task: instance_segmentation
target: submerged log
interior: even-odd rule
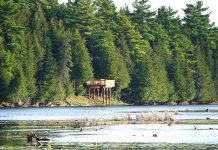
[[[50,144],[50,139],[46,138],[40,138],[35,134],[37,133],[30,133],[32,134],[28,134],[27,137],[27,142],[31,143],[32,144],[46,145]]]
[[[155,133],[154,132],[153,137],[157,137],[157,134]]]
[[[9,107],[9,105],[8,104],[4,102],[0,102],[0,108],[3,107]]]

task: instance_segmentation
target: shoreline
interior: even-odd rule
[[[83,127],[102,126],[112,125],[131,124],[164,124],[169,126],[179,124],[193,124],[197,125],[204,124],[218,124],[218,119],[180,119],[172,121],[138,121],[134,119],[130,120],[125,120],[105,119],[96,119],[88,120],[83,119],[79,120],[0,120],[0,124],[4,129],[4,126],[13,125],[14,127],[29,126],[51,126],[55,128],[79,128]]]
[[[61,105],[57,104],[59,105],[44,105],[42,106],[34,104],[35,105],[22,106],[18,106],[15,104],[3,103],[5,102],[1,103],[0,104],[0,109],[9,108],[47,108],[64,107],[108,107],[115,106],[113,107],[120,106],[193,106],[200,105],[198,106],[203,105],[218,105],[218,102],[214,103],[206,103],[190,104],[175,104],[177,105],[173,104],[173,105],[167,103],[155,104],[129,104],[122,102],[115,101],[115,103],[111,104],[105,104],[101,103],[88,105],[80,105],[82,104],[74,105],[69,105],[65,104]]]
[[[208,102],[207,103],[191,101],[184,101],[186,100],[176,102],[172,101],[164,102],[153,102],[137,103],[127,103],[126,101],[116,100],[118,99],[113,99],[110,104],[108,103],[103,103],[103,100],[99,99],[91,100],[84,96],[75,96],[77,97],[67,98],[67,99],[54,102],[37,102],[33,103],[27,102],[17,102],[11,103],[3,101],[0,101],[0,109],[3,108],[27,108],[50,107],[72,107],[70,106],[77,107],[81,106],[86,107],[92,107],[111,106],[161,106],[165,105],[170,106],[180,106],[201,105],[218,105],[218,101]]]

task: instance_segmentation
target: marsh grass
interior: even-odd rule
[[[105,106],[110,104],[104,104],[102,99],[98,99],[92,100],[94,99],[88,99],[87,97],[83,96],[74,96],[76,97],[68,98],[67,100],[71,105],[72,106]],[[122,106],[127,105],[127,104],[116,99],[112,99],[114,100],[111,100],[111,102],[110,106]]]
[[[147,122],[152,122],[165,121],[169,122],[170,121],[174,121],[174,118],[173,113],[168,111],[164,112],[164,114],[162,114],[156,111],[151,111],[153,112],[143,113],[144,112],[136,114],[136,121],[140,122],[144,121],[143,122],[149,121]]]
[[[163,120],[168,122],[173,121],[174,121],[174,116],[172,112],[167,111],[164,113],[164,117]]]

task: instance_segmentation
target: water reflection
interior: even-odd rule
[[[153,125],[117,125],[107,126],[85,127],[82,132],[78,129],[71,128],[65,129],[57,129],[51,128],[48,130],[49,127],[39,127],[39,130],[29,128],[25,130],[25,127],[19,127],[22,129],[16,130],[17,129],[10,130],[10,128],[4,129],[0,131],[0,149],[23,149],[43,148],[64,149],[131,149],[191,149],[214,149],[218,148],[218,125],[196,125],[197,130],[194,129],[194,125],[175,125],[171,126],[163,125],[151,124]],[[35,132],[41,136],[47,136],[52,140],[51,145],[45,146],[36,145],[32,144],[28,144],[26,140],[26,135],[31,132]],[[157,134],[157,138],[152,136],[153,132]],[[215,130],[210,130],[209,128],[213,128]]]
[[[0,121],[0,149],[33,149],[37,148],[68,149],[141,149],[218,149],[218,124],[173,124],[172,126],[168,126],[165,124],[138,124],[116,125],[108,125],[89,127],[75,128],[72,126],[63,127],[57,124],[50,126],[34,126],[30,123],[18,124],[14,123],[12,124],[7,121]],[[167,110],[180,112],[174,116],[177,119],[203,119],[207,118],[214,119],[218,119],[218,105],[202,105],[200,106],[136,106],[114,107],[83,107],[49,108],[32,108],[10,109],[0,109],[0,120],[48,120],[53,119],[60,120],[94,118],[111,118],[124,115],[129,114],[134,118],[137,113],[143,112],[145,113],[149,111],[161,111],[162,113]],[[40,147],[42,146],[26,143],[26,135],[34,132],[41,137],[47,137],[52,140],[50,147]],[[153,137],[154,132],[158,137]],[[209,109],[209,112],[204,110]]]
[[[193,106],[130,106],[108,107],[66,107],[44,108],[16,108],[10,109],[8,108],[4,109],[0,109],[0,120],[68,120],[77,119],[94,118],[98,119],[101,118],[110,119],[114,117],[115,116],[121,116],[127,114],[125,113],[129,113],[133,116],[133,118],[136,113],[152,111],[182,111],[182,113],[180,113],[176,119],[204,119],[208,117],[212,119],[218,119],[218,105],[197,105]],[[211,111],[212,112],[206,112],[207,109]],[[196,112],[191,112],[193,111],[198,111]]]

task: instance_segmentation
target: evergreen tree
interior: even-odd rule
[[[46,21],[45,15],[42,8],[41,4],[38,3],[34,5],[34,9],[33,13],[31,17],[30,26],[30,31],[32,32],[34,48],[34,52],[36,57],[37,65],[38,66],[40,66],[42,62],[41,62],[44,57],[46,46],[46,40],[48,32],[48,25]]]
[[[118,18],[117,17],[116,7],[112,0],[96,0],[94,1],[94,5],[96,9],[96,10],[95,14],[98,19],[99,23],[103,24],[101,25],[103,26],[107,29],[112,30],[110,31],[114,31],[118,28],[117,23],[116,24]],[[116,35],[115,31],[114,34],[115,35]]]
[[[175,16],[177,13],[177,11],[175,11],[170,7],[167,8],[163,6],[160,9],[159,7],[156,18],[157,23],[161,25],[161,29],[159,26],[159,30],[161,30],[162,36],[162,38],[160,38],[158,34],[160,33],[158,31],[156,35],[156,40],[161,39],[163,40],[159,42],[162,44],[160,45],[163,45],[165,47],[163,52],[163,56],[165,60],[166,65],[169,79],[173,82],[173,63],[175,52],[175,48],[178,47],[177,41],[180,41],[180,37],[182,36],[181,23],[180,18]],[[157,31],[156,27],[155,29],[154,27],[154,31]],[[162,30],[163,28],[164,30],[164,31]],[[156,45],[156,43],[153,44]],[[163,42],[164,41],[166,42]]]
[[[63,98],[62,95],[59,94],[60,92],[57,79],[57,64],[54,57],[53,56],[51,50],[51,43],[50,39],[46,38],[47,44],[45,56],[43,60],[43,64],[40,69],[38,73],[37,79],[38,89],[37,95],[35,101],[36,102],[42,102],[57,101],[62,99]]]
[[[19,66],[14,72],[14,78],[11,80],[9,88],[10,94],[9,92],[8,98],[10,102],[21,102],[27,99],[28,95],[28,93],[26,85],[26,78],[24,74],[23,70],[21,66]]]
[[[94,5],[93,5],[91,0],[85,0],[87,1],[81,0],[77,0],[73,2],[68,2],[67,7],[63,16],[63,21],[66,27],[67,28],[72,29],[76,30],[75,29],[79,30],[83,37],[85,37],[85,39],[88,39],[92,32],[92,31],[99,23],[96,18],[94,12],[95,10]]]
[[[132,60],[131,57],[131,51],[130,49],[127,41],[124,34],[122,32],[120,37],[121,38],[119,38],[117,43],[117,47],[121,54],[123,58],[123,60],[125,63],[127,67],[129,73],[132,74],[134,69],[134,65]]]
[[[134,93],[133,96],[137,99],[139,103],[152,102],[165,102],[169,100],[169,96],[170,92],[169,93],[168,89],[170,86],[168,82],[167,73],[165,69],[164,70],[164,65],[158,60],[161,59],[157,56],[159,55],[151,54],[152,55],[145,56],[143,60],[139,65],[139,69],[135,75],[136,77],[133,78],[134,80],[132,87],[135,89],[133,93]]]
[[[196,67],[196,72],[195,76],[196,84],[197,95],[196,100],[203,103],[214,100],[215,96],[215,88],[214,83],[212,79],[212,75],[209,69],[209,68],[205,62],[203,55],[198,50],[196,54],[195,54],[197,58],[195,59],[197,60]]]
[[[218,98],[218,30],[214,23],[210,23],[210,14],[207,13],[208,9],[204,7],[202,1],[199,1],[194,4],[188,4],[184,10],[185,14],[184,19],[180,19],[175,11],[170,7],[162,7],[157,10],[157,15],[151,10],[147,0],[135,0],[133,4],[133,11],[131,12],[127,6],[117,11],[116,7],[112,0],[78,0],[70,1],[66,4],[59,4],[57,0],[0,0],[0,100],[11,102],[41,102],[60,101],[74,94],[72,80],[76,80],[76,87],[75,91],[76,95],[82,95],[86,92],[82,85],[87,81],[96,78],[112,79],[116,80],[115,96],[127,99],[132,99],[134,103],[143,103],[175,101],[196,101],[200,103],[207,103]]]
[[[216,93],[216,100],[218,100],[218,40],[216,43],[216,51],[214,52],[215,64],[215,79]],[[218,33],[217,31],[217,36],[215,37],[218,37]]]
[[[92,65],[91,58],[86,47],[86,45],[85,41],[81,36],[77,29],[73,34],[72,37],[71,43],[72,49],[72,56],[73,56],[72,60],[73,64],[72,73],[72,79],[76,81],[76,94],[78,95],[83,94],[85,93],[85,89],[83,88],[83,84],[92,79],[93,79],[94,75]]]
[[[195,52],[194,49],[193,44],[192,46],[191,42],[186,36],[182,35],[179,37],[174,41],[173,58],[172,62],[173,70],[172,68],[173,77],[175,85],[175,88],[180,100],[188,100],[186,101],[194,100],[196,97],[196,91],[195,86],[194,75],[195,71],[193,67],[196,63],[194,57]]]
[[[0,53],[2,60],[0,60],[1,71],[0,76],[0,82],[2,91],[0,97],[7,100],[20,100],[20,98],[15,98],[11,95],[16,95],[18,90],[12,90],[11,88],[13,84],[13,89],[19,89],[19,87],[24,87],[23,83],[23,73],[22,66],[21,62],[23,58],[20,44],[22,35],[23,35],[23,29],[21,26],[17,25],[14,18],[18,12],[17,7],[18,5],[11,0],[7,1],[0,1],[0,40],[1,48],[2,48]],[[13,82],[17,81],[18,80],[21,82],[16,82],[16,84]]]
[[[130,51],[130,56],[134,64],[134,67],[137,67],[137,64],[141,61],[143,57],[149,53],[150,49],[149,43],[145,40],[143,38],[141,34],[136,30],[135,31],[135,27],[132,22],[131,22],[129,17],[123,14],[120,14],[118,24],[120,28],[118,34],[119,32],[119,37],[117,41],[119,41],[120,37],[125,38],[124,40],[126,40],[128,47]]]
[[[142,35],[144,39],[150,42],[151,42],[155,39],[154,38],[152,34],[152,26],[154,22],[154,20],[153,18],[155,14],[155,12],[150,11],[150,7],[152,7],[146,3],[148,3],[148,0],[135,0],[133,4],[133,8],[134,8],[132,15],[132,19],[135,24],[136,22],[136,26],[138,30]]]
[[[157,23],[162,25],[163,29],[165,29],[165,30],[169,36],[170,38],[170,43],[172,49],[173,47],[174,39],[176,38],[178,34],[181,34],[181,22],[180,18],[176,16],[178,11],[174,11],[171,7],[167,7],[163,6],[162,7],[158,9],[157,13],[156,18]]]
[[[212,74],[215,71],[212,71],[213,61],[211,47],[209,40],[210,30],[211,29],[209,21],[209,14],[205,14],[205,11],[209,9],[207,8],[203,8],[203,3],[199,0],[195,5],[191,4],[188,4],[186,9],[184,9],[184,11],[186,15],[184,19],[185,23],[184,26],[184,30],[187,36],[192,40],[193,44],[197,47],[196,56],[195,58],[197,63],[195,67],[196,73],[195,78],[197,94],[197,100],[204,101],[208,101],[214,99],[215,86],[214,85],[215,82],[213,81]]]
[[[95,73],[95,78],[102,79],[109,79],[116,80],[116,88],[118,93],[120,93],[120,90],[126,88],[130,82],[130,78],[125,64],[118,50],[117,50],[113,41],[113,36],[110,31],[102,30],[100,29],[93,33],[92,38],[92,49],[91,54],[93,58],[93,62]]]
[[[72,90],[72,85],[70,79],[70,75],[72,63],[71,52],[71,48],[69,36],[69,31],[66,31],[63,25],[62,21],[58,21],[52,20],[51,23],[51,35],[52,48],[52,52],[57,63],[57,72],[58,70],[57,79],[60,98],[61,96],[63,100],[65,98],[72,93],[73,89]]]
[[[210,14],[208,14],[205,12],[209,9],[204,7],[203,6],[203,2],[199,1],[194,5],[190,4],[188,4],[186,9],[184,9],[184,11],[186,15],[184,19],[185,22],[184,27],[185,34],[189,36],[194,44],[200,46],[201,52],[204,56],[205,61],[209,67],[212,74],[214,77],[214,66],[213,51],[216,49],[215,42],[216,41],[214,37],[213,27],[214,26],[210,24],[210,19],[209,21]]]
[[[25,53],[24,54],[23,68],[25,77],[26,77],[26,86],[28,94],[28,95],[25,100],[27,101],[31,101],[34,100],[36,92],[37,92],[36,81],[36,61],[34,53],[33,42],[31,35],[28,32],[23,39],[22,48],[23,48]]]

